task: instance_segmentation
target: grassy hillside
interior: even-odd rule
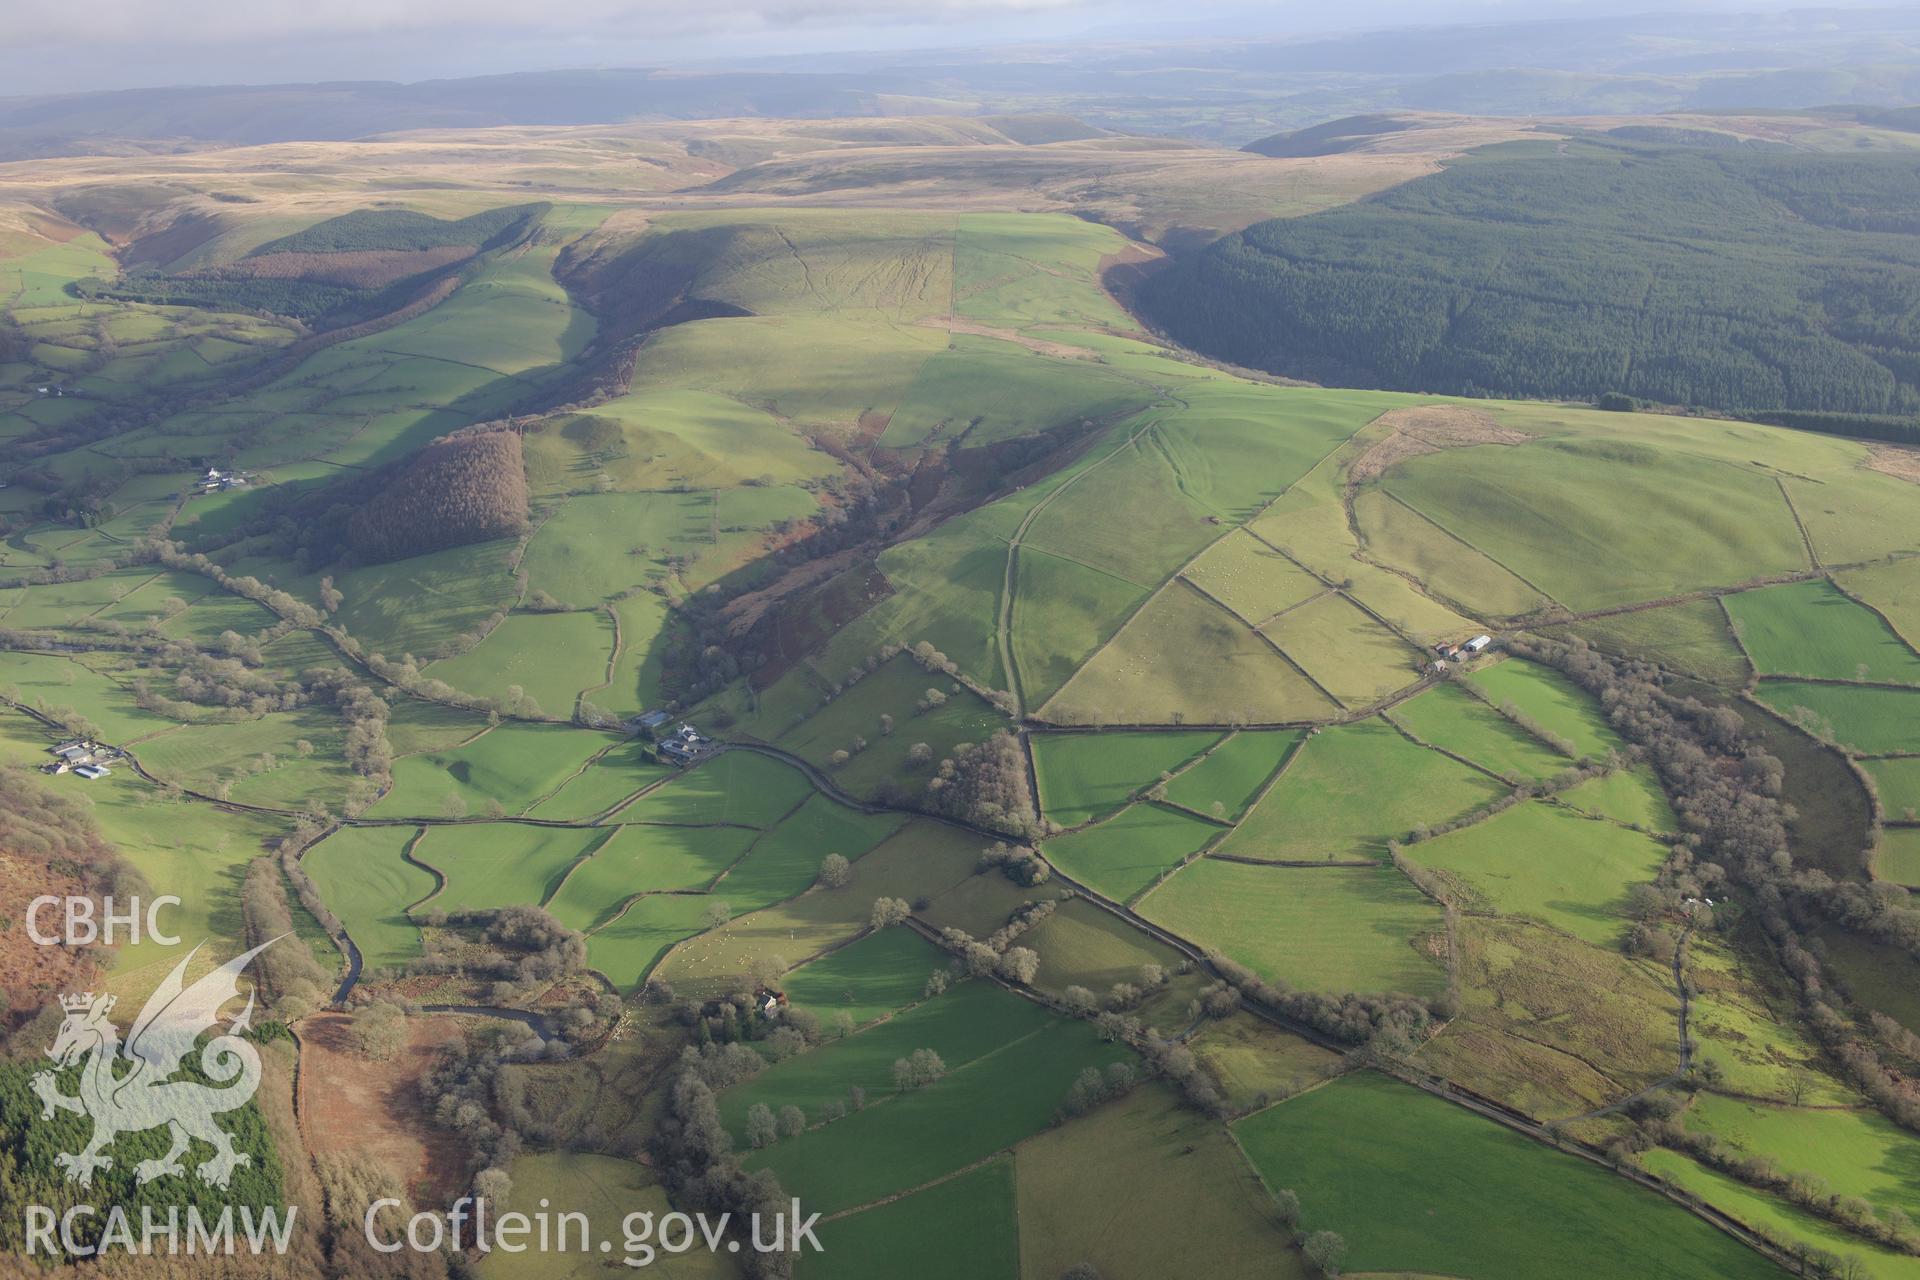
[[[1325,130],[1278,159],[1117,135],[1052,118],[751,121],[425,136],[314,151],[73,160],[43,181],[87,185],[62,207],[111,234],[0,211],[0,782],[83,809],[207,959],[291,929],[318,971],[261,978],[258,1025],[301,1023],[301,1117],[274,1140],[335,1241],[362,1182],[450,1202],[478,1169],[510,1168],[518,1208],[554,1193],[658,1214],[739,1197],[752,1177],[831,1216],[798,1274],[1307,1276],[1315,1266],[1292,1227],[1344,1235],[1351,1272],[1491,1276],[1579,1270],[1743,1276],[1767,1260],[1603,1168],[1358,1067],[1422,1073],[1545,1120],[1624,1159],[1704,1133],[1903,1208],[1919,1143],[1901,1123],[1912,1045],[1865,1011],[1915,1022],[1900,882],[1917,882],[1912,569],[1920,535],[1908,455],[1856,439],[1738,421],[1250,380],[1159,342],[1121,302],[1147,227],[1320,205],[1511,127],[1438,119],[1415,131]],[[254,315],[71,291],[114,271],[119,266],[378,292],[434,271],[450,284],[376,326],[325,336]],[[77,874],[31,834],[0,839],[0,906]],[[155,940],[98,954],[99,982],[132,1009],[177,960]],[[46,1046],[33,1009],[61,975],[22,960],[0,1023],[23,1059]],[[1667,682],[1528,645],[1544,629],[1666,664]],[[105,777],[32,772],[74,735],[126,750]],[[1903,236],[1812,205],[1796,235]],[[1655,164],[1667,153],[1574,144],[1564,163]],[[687,764],[654,740],[686,723],[722,748]],[[1792,898],[1788,922],[1818,932],[1789,952],[1759,885]],[[1436,650],[1485,632],[1495,651],[1437,667]],[[0,1089],[0,1147],[13,1143],[25,1089]],[[527,1273],[582,1277],[600,1262],[544,1256]],[[1871,777],[1890,820],[1871,859],[1868,790]],[[1783,1195],[1756,1190],[1797,1239],[1810,1239]],[[1820,1024],[1792,983],[1818,969]],[[306,1022],[348,975],[347,1007]]]

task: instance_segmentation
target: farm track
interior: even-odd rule
[[[1342,868],[1379,870],[1383,865],[1378,859],[1263,859],[1245,855],[1213,852],[1209,851],[1201,855],[1219,861],[1264,867],[1298,869],[1335,869]]]
[[[1823,571],[1820,558],[1810,533],[1794,502],[1782,476],[1776,474],[1774,478],[1779,491],[1800,536],[1809,564],[1814,570]]]
[[[605,678],[600,682],[576,693],[574,703],[574,712],[577,718],[588,703],[588,695],[600,692],[610,687],[615,679],[623,647],[622,628],[618,613],[611,605],[605,605],[603,609],[611,624],[613,632],[613,640],[606,666]]]
[[[1678,1003],[1678,1065],[1674,1072],[1632,1094],[1571,1118],[1575,1121],[1599,1118],[1620,1112],[1639,1100],[1658,1090],[1676,1084],[1685,1077],[1692,1065],[1693,1049],[1690,1033],[1690,990],[1685,974],[1685,957],[1693,929],[1690,924],[1683,932],[1675,950],[1671,965]]]

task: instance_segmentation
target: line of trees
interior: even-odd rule
[[[289,1024],[319,1008],[330,997],[333,975],[319,964],[310,948],[298,937],[281,865],[276,858],[256,858],[248,867],[242,886],[241,901],[247,947],[261,946],[275,939],[285,939],[261,952],[255,963],[259,982],[271,999],[272,1017]]]
[[[742,1245],[738,1253],[751,1280],[790,1280],[793,1268],[790,1254],[753,1251],[745,1238],[746,1225],[756,1213],[770,1218],[790,1207],[776,1176],[768,1169],[746,1173],[734,1152],[732,1138],[721,1121],[713,1087],[695,1070],[684,1066],[668,1086],[665,1108],[647,1150],[673,1204],[683,1211],[730,1214],[729,1231]]]

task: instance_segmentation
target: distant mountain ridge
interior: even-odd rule
[[[355,81],[116,90],[0,98],[0,160],[300,141],[340,141],[409,130],[618,123],[683,119],[1056,114],[1101,129],[1194,138],[1278,155],[1262,147],[1325,145],[1311,136],[1275,143],[1278,136],[1342,118],[1404,110],[1510,116],[1639,114],[1730,109],[1802,109],[1840,103],[1878,111],[1920,104],[1920,10],[1809,10],[1758,14],[1650,14],[1625,18],[1559,19],[1386,30],[1325,37],[1207,39],[790,57],[708,67],[548,70],[413,82]]]
[[[882,114],[881,97],[911,94],[913,83],[887,76],[750,72],[691,75],[652,69],[533,72],[408,84],[381,81],[121,90],[0,100],[0,160],[74,154],[111,154],[154,149],[139,143],[252,145],[288,141],[337,141],[418,129],[613,123],[633,119],[715,118],[739,116],[826,117]],[[902,114],[897,103],[887,113]]]
[[[1302,129],[1274,135],[1246,144],[1241,150],[1273,158],[1303,158],[1339,154],[1356,149],[1379,135],[1423,127],[1418,117],[1381,113],[1345,117]]]

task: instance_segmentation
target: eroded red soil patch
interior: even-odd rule
[[[426,1016],[408,1018],[408,1046],[382,1062],[365,1059],[354,1046],[347,1014],[319,1013],[298,1024],[302,1045],[299,1085],[299,1114],[307,1145],[314,1154],[350,1154],[372,1158],[404,1181],[420,1207],[444,1206],[460,1191],[465,1175],[465,1148],[456,1135],[433,1124],[417,1085],[428,1071],[440,1046],[459,1037],[458,1025],[453,1018]]]

